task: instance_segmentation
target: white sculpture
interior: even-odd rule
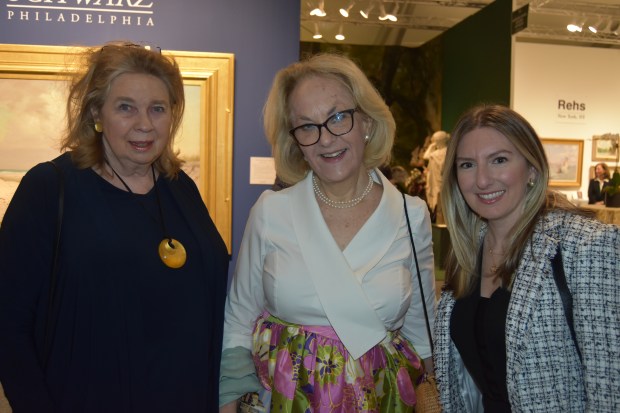
[[[439,194],[442,182],[442,171],[445,159],[447,145],[450,135],[444,131],[437,131],[432,135],[430,144],[423,157],[426,161],[428,159],[426,185],[426,194],[427,202],[431,211],[434,211],[439,201]]]

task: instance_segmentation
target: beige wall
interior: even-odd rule
[[[561,188],[570,198],[576,197],[577,191],[581,190],[586,198],[589,178],[589,167],[599,161],[592,161],[592,136],[620,132],[620,49],[611,49],[514,42],[513,47],[512,92],[512,107],[527,118],[536,129],[539,135],[544,138],[578,139],[584,141],[581,187]],[[581,109],[563,109],[559,107],[559,100],[577,104]],[[607,163],[610,167],[616,164],[612,161]]]

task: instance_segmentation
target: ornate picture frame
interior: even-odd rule
[[[232,175],[234,84],[234,54],[163,50],[162,53],[173,56],[179,65],[184,81],[188,98],[186,102],[186,115],[181,129],[186,135],[180,141],[193,142],[197,147],[186,151],[194,153],[185,160],[188,172],[195,180],[205,203],[230,253],[232,234]],[[65,102],[51,98],[46,102],[47,108],[44,114],[36,113],[42,108],[32,101],[28,90],[52,88],[51,94],[59,93],[61,83],[65,81],[67,72],[72,70],[74,57],[83,52],[84,47],[49,46],[0,44],[0,81],[5,81],[5,87],[0,89],[0,102],[10,102],[11,107],[6,107],[0,119],[0,153],[8,143],[6,137],[16,129],[11,126],[22,124],[24,113],[45,118],[57,118],[41,124],[41,128],[31,128],[33,139],[29,144],[29,131],[24,130],[24,136],[19,136],[20,145],[24,145],[26,154],[41,149],[40,135],[50,132],[50,125],[64,125]],[[6,168],[0,161],[0,171],[18,180],[25,172],[21,166]],[[60,153],[44,147],[39,162],[51,159],[50,155]],[[7,85],[13,85],[13,93],[9,94]],[[180,147],[182,157],[185,150]]]
[[[592,139],[592,161],[611,161],[618,162],[618,146],[620,135],[608,133],[601,135],[594,135]]]
[[[550,174],[549,185],[553,187],[580,187],[582,176],[583,152],[584,140],[557,139],[545,138],[541,139],[549,164],[549,170]]]

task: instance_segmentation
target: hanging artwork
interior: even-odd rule
[[[592,139],[592,161],[618,161],[618,153],[619,155],[618,145],[620,134],[614,134],[609,133],[601,135],[594,135]]]
[[[549,185],[555,187],[579,187],[581,183],[583,156],[583,140],[553,139],[541,139],[549,164]]]

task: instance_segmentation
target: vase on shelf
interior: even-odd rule
[[[613,207],[620,208],[620,193],[616,193],[612,195],[606,194],[605,195],[605,206],[608,207]]]

